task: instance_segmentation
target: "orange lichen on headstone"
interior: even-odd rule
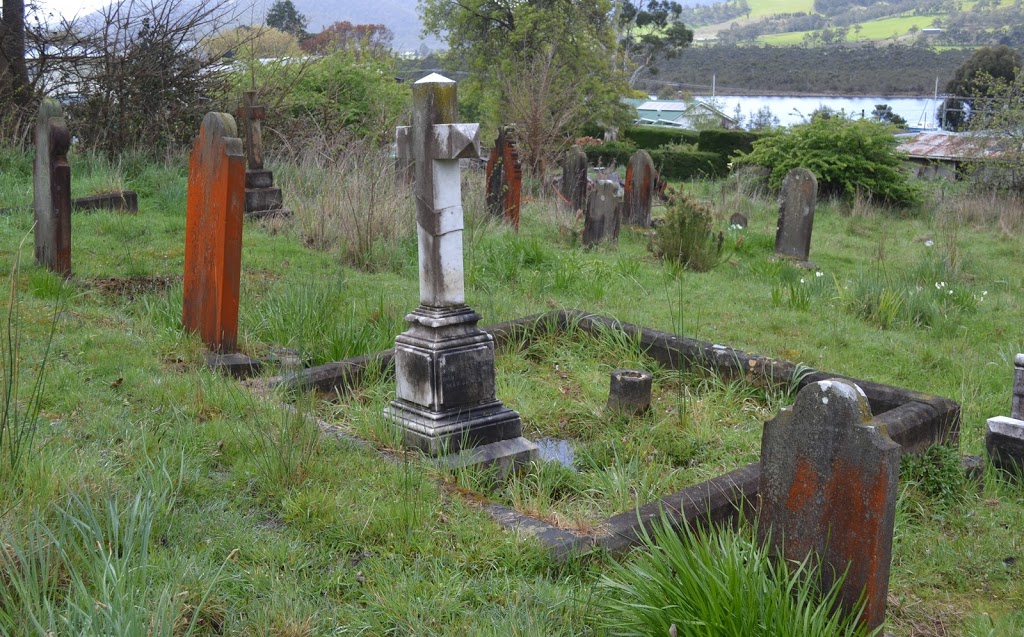
[[[522,169],[513,134],[507,127],[501,127],[496,142],[489,155],[486,170],[486,201],[491,213],[502,218],[518,230],[520,215],[522,180]]]
[[[245,187],[245,158],[242,142],[237,136],[234,119],[228,114],[211,112],[205,116],[191,154],[188,188],[183,309],[183,325],[187,330],[196,331],[211,350],[221,352],[233,352],[237,344],[239,292],[241,263],[241,248]]]

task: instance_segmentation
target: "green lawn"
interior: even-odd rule
[[[121,184],[140,193],[139,215],[77,214],[73,216],[73,278],[66,286],[31,263],[31,158],[8,150],[0,152],[0,208],[16,208],[0,220],[0,273],[8,275],[15,260],[23,409],[54,322],[36,438],[19,471],[0,480],[2,557],[35,583],[22,606],[4,605],[0,626],[27,626],[32,612],[40,619],[32,634],[80,634],[180,634],[193,618],[201,635],[454,634],[604,635],[599,579],[609,571],[607,555],[556,565],[533,542],[502,532],[452,480],[412,455],[390,463],[363,445],[327,437],[271,399],[204,370],[202,345],[180,323],[186,171],[181,159],[160,166],[128,156],[113,168],[95,159],[72,155],[76,195]],[[579,226],[541,197],[525,206],[519,235],[484,218],[477,172],[466,186],[467,301],[490,324],[560,307],[576,308],[849,375],[950,397],[963,404],[962,453],[983,454],[984,419],[1009,412],[1013,354],[1024,350],[1023,219],[1019,208],[969,196],[944,183],[924,208],[908,218],[824,201],[817,210],[810,256],[818,270],[805,272],[770,260],[778,210],[772,200],[747,200],[727,182],[684,185],[715,208],[719,228],[737,210],[751,218],[747,231],[726,233],[724,261],[711,272],[699,274],[668,267],[650,255],[644,235],[624,228],[618,245],[587,251],[578,246]],[[294,223],[245,224],[240,335],[243,350],[256,354],[287,345],[315,363],[387,348],[418,299],[415,239],[407,230],[373,253],[365,271],[346,267],[339,247],[307,248],[320,207],[291,167],[276,166]],[[982,485],[950,505],[904,483],[897,516],[888,631],[901,637],[925,634],[1018,635],[1021,622],[1024,489],[988,472]],[[568,414],[575,425],[597,426],[604,373],[629,351],[606,348],[595,358],[551,345],[552,353],[574,367],[566,382],[541,358],[501,358],[498,397],[526,414],[531,436],[551,431],[548,414]],[[390,443],[377,406],[391,395],[386,385],[371,385],[345,398],[359,408],[299,396],[295,405],[382,447]],[[915,312],[884,314],[870,301],[882,292]],[[767,415],[758,402],[744,420],[716,426],[745,429]],[[161,609],[170,617],[170,628],[158,631],[149,612]],[[719,435],[713,418],[689,443]],[[50,586],[57,601],[50,620],[41,602]],[[115,621],[138,615],[136,632],[114,628]],[[50,537],[67,538],[67,555],[56,555]],[[129,296],[120,292],[128,276],[141,288]],[[688,432],[672,429],[670,438],[685,447]],[[667,397],[685,390],[665,376]],[[722,463],[741,462],[749,450],[738,449]],[[12,562],[19,550],[35,558]],[[552,383],[569,385],[568,399]]]

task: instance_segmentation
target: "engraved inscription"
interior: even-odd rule
[[[493,344],[487,343],[475,347],[442,354],[439,359],[440,397],[441,408],[448,409],[459,406],[495,400],[495,373]]]

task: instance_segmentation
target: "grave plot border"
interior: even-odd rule
[[[567,333],[571,326],[593,335],[605,329],[619,330],[637,339],[646,354],[669,369],[703,368],[726,378],[743,378],[757,386],[776,386],[797,382],[796,391],[811,383],[836,378],[851,380],[862,388],[868,399],[873,416],[871,424],[885,427],[890,437],[903,447],[903,453],[919,454],[935,443],[959,445],[961,405],[948,398],[811,369],[802,371],[793,363],[640,326],[578,310],[556,310],[486,327],[498,347],[515,341],[529,343],[532,337]],[[557,559],[599,548],[616,554],[640,542],[642,535],[664,516],[677,528],[684,524],[691,526],[713,523],[734,523],[742,514],[750,519],[754,516],[761,470],[758,461],[598,522],[599,535],[587,535],[560,528],[495,503],[482,505],[502,527],[536,538]],[[318,366],[270,379],[270,386],[330,393],[359,384],[368,368],[394,369],[394,349]]]

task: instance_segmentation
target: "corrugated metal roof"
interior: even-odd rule
[[[945,132],[921,132],[902,142],[897,149],[906,153],[910,158],[944,160],[963,160],[993,158],[1001,154],[995,138]]]

